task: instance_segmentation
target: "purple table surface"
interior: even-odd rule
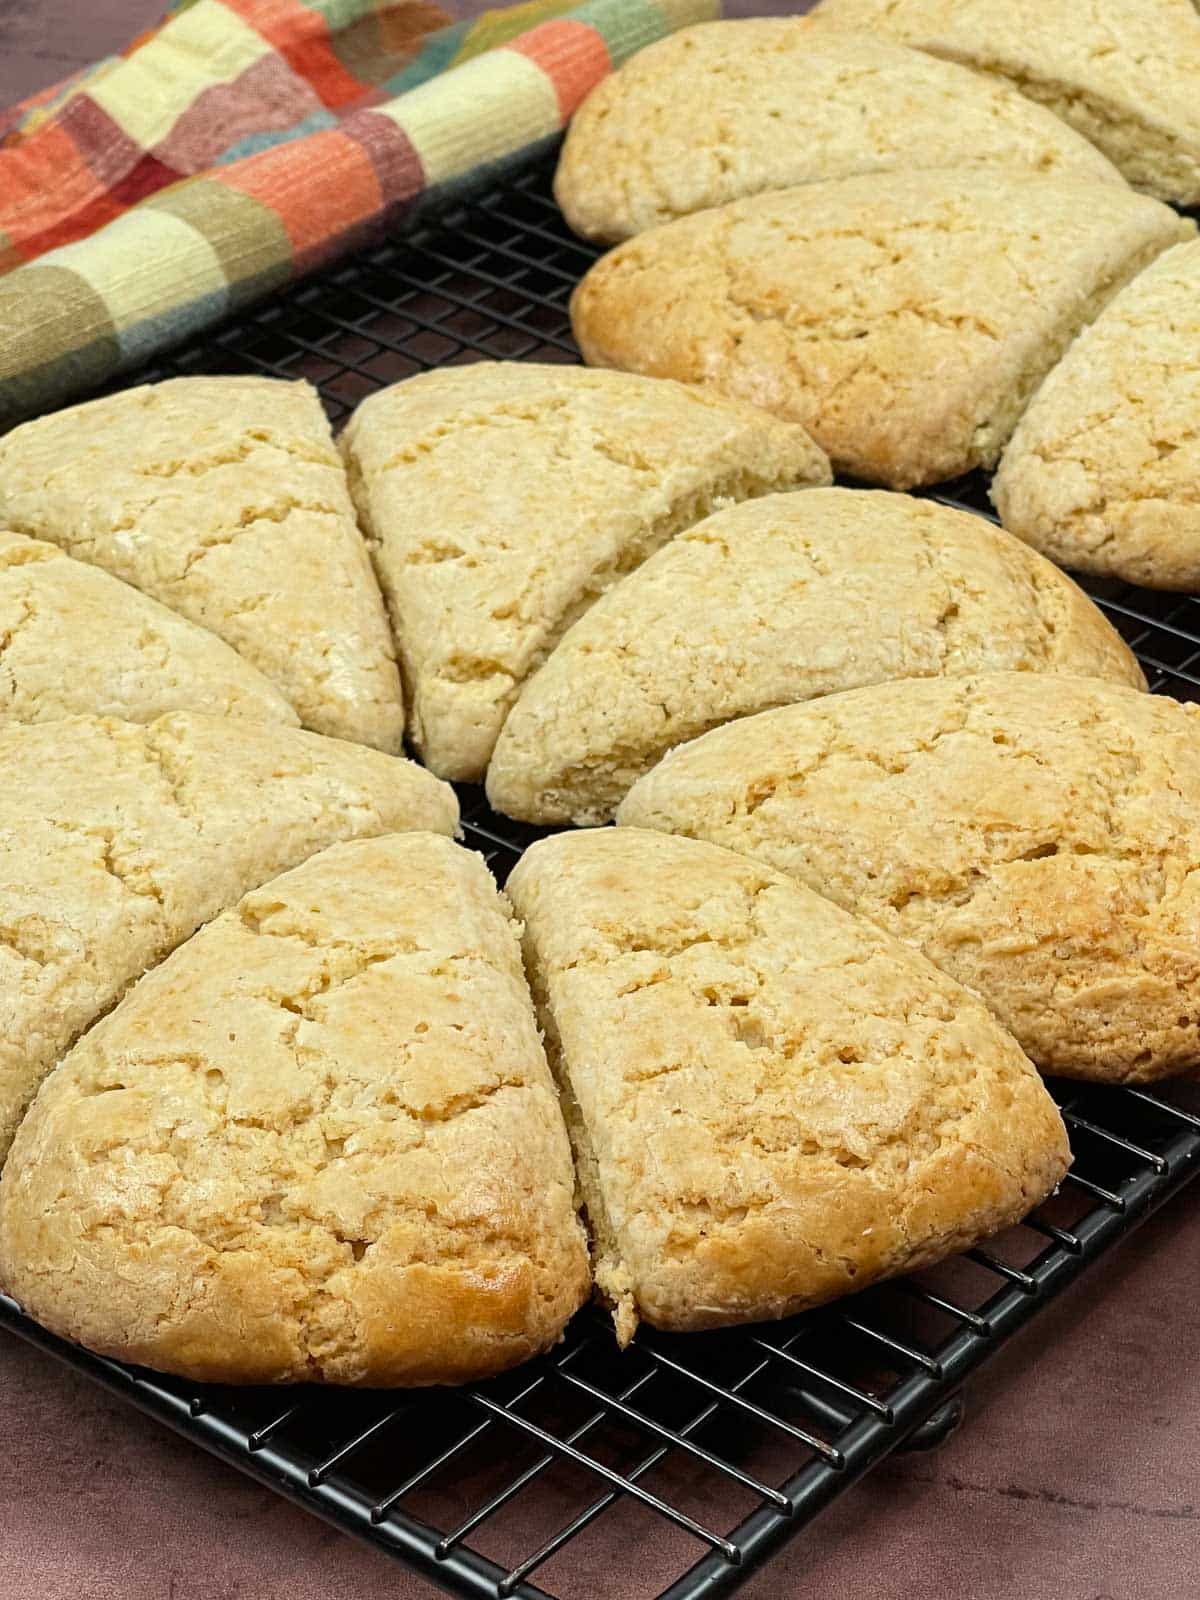
[[[1185,1193],[1001,1356],[968,1390],[968,1423],[939,1453],[891,1461],[832,1509],[743,1591],[748,1600],[832,1600],[853,1592],[881,1600],[1191,1600],[1200,1595],[1200,1358],[1189,1335],[1191,1310],[1200,1302],[1200,1191]],[[15,1338],[0,1333],[0,1600],[424,1600],[434,1589],[171,1435]],[[0,103],[9,103],[120,45],[159,16],[162,0],[0,0]],[[597,1590],[611,1595],[615,1573],[629,1573],[628,1594],[636,1593],[664,1559],[654,1527],[645,1526],[641,1548],[627,1522],[619,1550],[599,1535],[577,1554],[577,1583],[592,1570]],[[793,5],[730,0],[726,14],[792,10]],[[448,7],[465,14],[483,7],[469,3]]]

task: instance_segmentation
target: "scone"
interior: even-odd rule
[[[1200,21],[1192,0],[1026,0],[825,0],[814,14],[823,22],[880,34],[1014,82],[1024,94],[1044,104],[1105,152],[1131,183],[1163,199],[1190,205],[1200,202],[1200,108],[1195,89],[1200,76]]]
[[[383,605],[354,513],[340,459],[317,395],[308,384],[244,377],[191,377],[135,388],[24,424],[0,440],[0,526],[50,541],[80,559],[101,567],[224,639],[276,686],[309,729],[394,752],[402,748],[403,714],[400,686]]]
[[[1087,572],[1113,575],[1146,586],[1194,591],[1200,588],[1200,508],[1195,493],[1200,470],[1200,242],[1169,250],[1113,300],[1093,326],[1081,334],[1035,396],[1005,452],[992,486],[992,496],[1006,527],[1061,564]]]
[[[525,687],[501,734],[486,782],[493,807],[521,820],[599,822],[610,818],[628,789],[673,746],[737,717],[887,679],[1003,670],[1094,675],[1141,688],[1145,682],[1129,649],[1089,599],[1055,567],[980,517],[903,496],[840,489],[812,490],[799,495],[767,497],[715,515],[671,543],[600,600],[572,629]]]
[[[517,929],[480,857],[434,834],[416,833],[339,844],[247,896],[178,949],[82,1038],[48,1080],[23,1125],[0,1184],[0,1278],[29,1314],[50,1329],[104,1354],[202,1381],[267,1383],[309,1381],[378,1385],[452,1383],[492,1375],[552,1346],[589,1289],[587,1249],[575,1209],[570,1147],[522,971]]]
[[[878,171],[997,165],[1121,182],[1120,174],[1091,143],[1010,85],[864,32],[840,32],[796,17],[716,21],[682,29],[640,51],[594,89],[572,119],[555,177],[555,197],[575,232],[611,244],[675,218],[772,189]]]
[[[768,712],[716,730],[668,755],[624,800],[619,821],[712,841],[779,868],[923,951],[938,966],[981,996],[1039,1066],[1056,1074],[1112,1082],[1141,1082],[1193,1070],[1200,1059],[1200,709],[1096,680],[1057,678],[1052,687],[1028,674],[891,683]]]
[[[841,473],[896,488],[932,483],[995,463],[1032,393],[1075,335],[1123,285],[1167,247],[1195,236],[1195,226],[1158,202],[1114,184],[985,168],[878,173],[770,193],[685,217],[634,237],[594,264],[570,302],[575,336],[588,363],[701,383],[805,425]]]
[[[549,1053],[562,1093],[594,1245],[596,1282],[614,1306],[619,1337],[629,1339],[639,1318],[665,1329],[690,1330],[784,1316],[957,1252],[1021,1218],[1053,1188],[1070,1163],[1065,1132],[1055,1106],[1022,1052],[975,998],[898,942],[771,869],[713,846],[633,829],[559,835],[533,845],[508,880]]]
[[[51,721],[76,714],[92,713],[141,722],[181,709],[293,726],[299,721],[294,710],[265,677],[214,634],[195,625],[98,568],[71,559],[54,545],[0,530],[0,723]]]
[[[519,687],[566,629],[602,592],[669,538],[720,506],[766,492],[831,481],[828,462],[806,433],[752,407],[672,383],[569,366],[509,362],[440,369],[390,387],[362,402],[342,436],[351,485],[387,599],[406,686],[412,738],[425,763],[442,777],[478,782]]]
[[[459,817],[453,791],[410,761],[292,729],[179,713],[142,725],[90,716],[0,731],[0,765],[5,781],[0,803],[0,1161],[40,1080],[84,1030],[119,998],[128,985],[205,922],[262,882],[337,840],[417,828],[453,834]]]

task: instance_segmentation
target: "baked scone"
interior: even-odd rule
[[[1200,21],[1192,0],[940,0],[823,0],[815,15],[824,22],[877,33],[1013,81],[1024,94],[1044,104],[1104,151],[1130,182],[1163,199],[1191,205],[1200,202],[1200,107],[1195,90],[1200,74]]]
[[[689,1330],[783,1316],[955,1253],[1021,1218],[1051,1190],[1070,1163],[1066,1136],[1056,1108],[1026,1057],[978,1001],[913,951],[772,869],[707,844],[629,829],[558,835],[533,845],[508,880],[552,1066],[559,1080],[593,1239],[596,1283],[614,1306],[619,1338],[626,1342],[640,1317],[660,1328]]]
[[[1193,591],[1200,588],[1200,510],[1195,491],[1200,472],[1200,242],[1170,249],[1114,299],[1093,326],[1083,332],[1039,390],[1006,449],[992,487],[992,497],[1006,527],[1061,564],[1086,572],[1115,575],[1140,585]]]
[[[980,517],[909,497],[842,489],[814,489],[798,495],[771,496],[716,514],[657,553],[578,621],[524,689],[501,734],[486,782],[493,807],[523,821],[600,822],[609,819],[628,789],[673,746],[735,717],[888,679],[1007,669],[1098,676],[1141,688],[1145,681],[1130,651],[1091,601],[1051,564]]]
[[[88,712],[142,722],[179,709],[293,726],[298,722],[296,712],[265,677],[214,634],[195,625],[98,568],[70,559],[57,546],[0,530],[0,726],[13,722],[40,722]]]
[[[829,461],[801,428],[775,420],[756,408],[676,384],[572,366],[507,362],[445,368],[410,379],[367,398],[342,435],[350,481],[390,610],[408,700],[412,739],[426,764],[443,778],[481,780],[500,728],[522,683],[566,629],[604,590],[677,532],[722,505],[771,491],[830,481]]]
[[[769,190],[877,171],[999,165],[1120,182],[1120,174],[1091,143],[1010,85],[879,37],[817,26],[809,18],[719,20],[682,29],[640,51],[593,89],[571,122],[556,172],[555,197],[575,232],[611,244],[683,215]]]
[[[0,1184],[0,1277],[27,1312],[52,1331],[107,1355],[202,1381],[266,1383],[309,1381],[378,1385],[453,1383],[491,1375],[551,1347],[589,1290],[587,1247],[575,1209],[570,1147],[522,970],[517,929],[480,856],[431,833],[341,843],[250,894],[176,950],[82,1038],[47,1080],[19,1134]]]
[[[402,747],[403,715],[400,686],[382,601],[355,518],[342,465],[318,396],[308,384],[247,377],[191,377],[135,388],[26,423],[0,439],[0,526],[50,541],[79,559],[100,566],[225,640],[276,685],[309,729],[396,752]]]
[[[0,1161],[39,1082],[84,1029],[115,1002],[130,983],[204,923],[260,883],[339,839],[419,828],[453,834],[459,817],[452,790],[411,762],[293,729],[177,712],[145,726],[91,716],[0,731],[0,1034]]]
[[[1116,184],[991,168],[878,173],[769,193],[686,217],[639,235],[600,259],[577,286],[570,303],[575,336],[588,363],[701,383],[805,425],[841,473],[897,488],[932,483],[996,462],[1029,398],[1080,328],[1095,317],[1114,293],[1167,247],[1195,236],[1196,226],[1158,202]]]
[[[724,845],[786,872],[908,942],[982,997],[1038,1065],[1053,1073],[1110,1082],[1146,1081],[1193,1070],[1200,1055],[1200,709],[1093,679],[1056,678],[1052,688],[1026,673],[891,683],[761,714],[719,729],[671,753],[625,797],[618,819],[637,828],[658,828]]]

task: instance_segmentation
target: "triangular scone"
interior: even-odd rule
[[[570,225],[583,236],[612,243],[686,214],[769,190],[877,171],[975,166],[1005,166],[1121,182],[1120,174],[1091,143],[1010,85],[872,34],[819,27],[806,17],[722,20],[684,28],[639,51],[617,71],[602,79],[572,119],[555,177],[555,195]]]
[[[452,834],[459,820],[453,791],[412,762],[292,729],[179,713],[142,725],[90,716],[0,731],[0,1043],[0,1161],[40,1080],[80,1033],[117,1000],[128,985],[207,920],[262,882],[338,840],[417,828]]]
[[[79,1041],[47,1081],[20,1132],[0,1185],[0,1273],[8,1289],[42,1325],[103,1353],[202,1381],[269,1383],[312,1380],[373,1385],[456,1383],[501,1371],[553,1345],[589,1290],[587,1249],[575,1208],[570,1147],[522,970],[517,929],[480,856],[433,834],[414,833],[337,845],[251,894],[184,944]]]
[[[308,384],[244,377],[191,377],[135,388],[27,423],[0,439],[0,525],[51,541],[79,559],[98,565],[223,638],[273,682],[309,729],[394,752],[401,748],[403,725],[401,691],[382,601],[356,521],[340,459],[317,395]]]
[[[1024,94],[1046,105],[1105,152],[1130,182],[1166,200],[1191,205],[1200,201],[1200,106],[1195,87],[1200,78],[1200,20],[1193,0],[823,0],[814,16],[823,22],[880,34],[1014,82]]]
[[[1200,509],[1195,488],[1200,472],[1200,242],[1169,250],[1114,299],[1093,326],[1083,332],[1041,387],[1009,443],[993,483],[992,495],[1006,528],[1060,563],[1082,571],[1114,575],[1137,584],[1195,592],[1200,586]]]
[[[0,726],[14,722],[41,722],[89,712],[142,722],[178,709],[287,725],[299,721],[293,708],[262,674],[220,639],[98,568],[70,559],[56,546],[0,530]]]
[[[533,845],[509,879],[509,893],[525,927],[525,954],[552,1065],[559,1079],[595,1247],[597,1283],[614,1304],[619,1335],[628,1339],[639,1316],[658,1327],[687,1330],[783,1316],[951,1254],[1020,1219],[1052,1189],[1069,1164],[1068,1142],[1057,1110],[1030,1063],[979,1001],[898,942],[771,869],[711,845],[635,829],[559,835]]]
[[[626,796],[618,820],[711,841],[786,872],[920,949],[938,966],[981,996],[1039,1066],[1054,1073],[1105,1081],[1145,1081],[1192,1070],[1200,1056],[1200,709],[1093,679],[1056,678],[1052,687],[1028,674],[889,683],[729,723],[672,752]]]
[[[486,781],[492,805],[511,816],[534,822],[607,821],[627,791],[669,748],[722,723],[766,709],[893,678],[944,676],[1008,669],[1102,677],[1142,689],[1145,679],[1127,646],[1091,601],[1050,563],[980,517],[902,495],[816,488],[803,494],[767,497],[717,514],[675,540],[600,600],[571,630],[525,688],[502,731]]]
[[[750,407],[671,383],[568,366],[510,362],[443,369],[402,382],[362,402],[342,438],[352,486],[390,609],[408,699],[412,737],[426,764],[443,777],[477,782],[483,774],[500,728],[520,687],[564,631],[603,591],[676,533],[720,506],[770,491],[830,482],[828,460],[803,430]]]
[[[769,193],[679,219],[626,241],[593,266],[572,295],[572,322],[588,363],[701,383],[805,425],[841,473],[896,488],[936,482],[995,462],[1033,392],[1077,333],[1127,281],[1172,244],[1195,237],[1196,226],[1157,201],[1116,184],[987,168],[873,174]]]

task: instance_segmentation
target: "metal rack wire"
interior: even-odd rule
[[[1059,1193],[1018,1229],[941,1267],[785,1323],[679,1339],[644,1329],[622,1357],[598,1311],[581,1313],[554,1355],[486,1385],[416,1393],[204,1389],[97,1358],[42,1331],[0,1295],[0,1321],[210,1450],[458,1595],[603,1600],[603,1582],[588,1553],[656,1529],[638,1553],[648,1600],[694,1600],[730,1593],[834,1498],[894,1449],[934,1443],[957,1422],[963,1382],[1092,1263],[1187,1183],[1200,1165],[1200,1116],[1170,1095],[1072,1087],[1063,1102],[1076,1160]],[[576,361],[565,300],[593,253],[564,230],[542,165],[414,236],[390,242],[286,294],[140,377],[223,370],[308,378],[319,386],[335,422],[373,389],[434,365],[488,358]],[[1200,688],[1200,602],[1108,584],[1090,586],[1144,661],[1155,687],[1192,699]],[[490,813],[479,790],[461,791],[466,832],[502,880],[534,832]],[[986,512],[985,486],[975,479],[940,489],[938,498]]]

